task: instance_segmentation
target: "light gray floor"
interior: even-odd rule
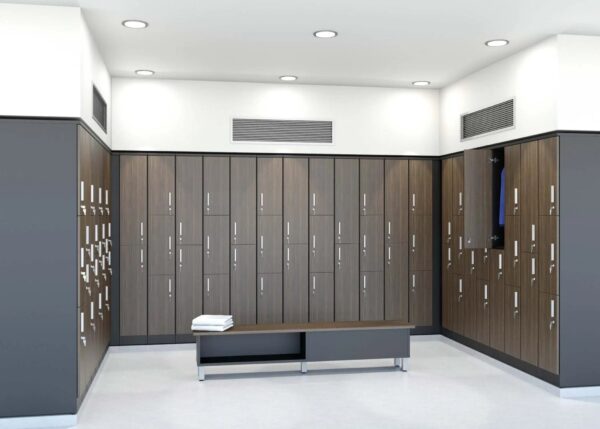
[[[528,428],[600,428],[600,399],[560,399],[553,387],[440,336],[413,337],[409,373],[392,368],[393,359],[372,361],[336,362],[309,365],[309,373],[301,376],[298,364],[281,364],[208,367],[206,382],[196,382],[195,352],[193,345],[175,346],[143,346],[111,348],[80,411],[78,428],[205,428],[209,429],[232,428],[420,428]]]

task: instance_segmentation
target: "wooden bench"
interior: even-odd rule
[[[415,325],[396,321],[361,322],[346,322],[291,324],[245,325],[236,326],[224,332],[193,331],[196,341],[196,356],[198,371],[198,380],[203,381],[205,377],[204,366],[249,363],[300,362],[301,373],[307,373],[307,362],[345,360],[393,358],[395,366],[406,372],[408,368],[408,359],[410,355],[410,331]]]

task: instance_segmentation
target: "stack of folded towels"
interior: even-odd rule
[[[192,321],[192,325],[191,329],[194,331],[205,331],[222,332],[227,330],[233,327],[233,319],[231,315],[209,315],[205,314],[197,317]]]

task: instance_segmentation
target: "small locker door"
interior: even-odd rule
[[[154,342],[173,342],[175,333],[175,284],[173,276],[149,276],[148,299],[148,335],[160,337],[150,340]]]
[[[146,245],[147,239],[147,157],[136,155],[120,155],[120,245]]]
[[[233,245],[255,244],[256,240],[256,159],[251,157],[231,157],[231,227],[230,231],[231,241]]]
[[[504,278],[504,252],[500,250],[491,250],[491,260],[492,266],[490,274],[490,339],[490,346],[500,351],[504,351],[504,325],[505,301]]]
[[[282,216],[258,216],[257,225],[258,231],[257,242],[257,268],[259,273],[278,273],[282,272]]]
[[[489,281],[480,279],[477,282],[477,295],[476,338],[479,343],[489,345],[490,335],[490,292]]]
[[[386,243],[391,244],[408,243],[408,160],[387,159],[385,163],[385,231]]]
[[[284,318],[284,323],[304,323],[308,322],[308,248],[307,244],[293,244],[284,246],[284,284],[283,288]]]
[[[120,251],[120,337],[136,336],[147,336],[147,326],[147,253],[145,247],[139,246],[121,246]]]
[[[224,216],[229,215],[229,203],[230,197],[229,193],[230,187],[230,161],[229,157],[223,157],[205,156],[204,159],[204,216]]]
[[[520,217],[516,216],[506,216],[505,235],[505,258],[506,256],[504,275],[505,273],[505,284],[517,287],[521,285],[520,277],[521,275],[521,269],[522,249],[520,235]]]
[[[204,218],[204,274],[225,274],[229,273],[229,216],[208,216]]]
[[[175,214],[175,157],[171,156],[148,156],[148,211],[151,216],[158,215],[171,216]]]
[[[551,138],[539,141],[538,145],[539,163],[539,214],[542,216],[558,216],[559,212],[559,183],[558,179],[559,171],[559,140],[557,136]]]
[[[559,253],[558,230],[558,216],[539,216],[540,241],[539,258],[539,288],[541,292],[557,295],[559,294]]]
[[[335,321],[359,321],[359,263],[358,244],[337,244],[335,251],[336,264],[335,279]]]
[[[409,276],[410,297],[409,301],[410,303],[409,316],[410,322],[418,326],[430,326],[432,323],[432,271],[418,271],[416,272],[411,272]]]
[[[267,158],[257,158],[257,211],[258,215],[271,215],[282,216],[282,197],[283,175],[283,165],[282,158]]]
[[[432,215],[432,182],[433,166],[432,161],[426,160],[409,160],[409,206],[411,215]]]
[[[230,294],[229,275],[225,274],[218,274],[214,275],[204,275],[204,282],[203,307],[203,314],[226,315],[230,314]]]
[[[466,255],[466,251],[464,247],[464,236],[463,231],[464,223],[463,225],[464,219],[462,216],[455,216],[452,224],[453,232],[452,249],[453,264],[452,264],[454,273],[459,274],[464,273],[465,264],[467,259],[465,255]]]
[[[491,253],[489,249],[476,249],[477,267],[476,266],[477,274],[477,278],[484,280],[489,280],[490,276],[491,265],[491,259],[490,257]]]
[[[539,314],[539,286],[537,256],[534,254],[525,253],[523,256],[521,290],[521,359],[533,365],[538,365],[538,338],[539,334],[538,330]]]
[[[335,160],[335,231],[336,243],[359,243],[359,238],[359,164],[357,159],[339,158]]]
[[[453,161],[452,157],[447,159],[443,159],[441,163],[441,169],[442,181],[441,185],[442,211],[442,237],[447,243],[452,237],[452,230],[451,226],[453,214]]]
[[[180,246],[177,253],[176,286],[176,332],[177,336],[184,336],[190,334],[191,321],[196,317],[202,314],[202,298],[203,292],[202,263],[203,257],[202,246]]]
[[[477,296],[477,291],[478,283],[477,283],[475,266],[469,264],[469,267],[465,274],[463,283],[464,289],[465,311],[465,321],[464,328],[465,336],[474,340],[476,340],[477,332],[477,309],[478,305]],[[469,251],[469,263],[474,260],[474,251]]]
[[[384,267],[383,248],[383,216],[361,216],[360,221],[360,228],[361,232],[360,237],[361,241],[360,245],[361,249],[360,266],[360,271],[383,271]]]
[[[150,216],[148,247],[149,253],[149,265],[150,275],[174,275],[175,269],[175,242],[174,217],[170,216]]]
[[[504,147],[505,165],[505,216],[517,216],[521,214],[520,205],[522,199],[521,196],[521,145],[519,144]]]
[[[309,280],[310,295],[309,302],[309,322],[334,322],[334,277],[333,273],[311,273]]]
[[[408,322],[409,316],[409,310],[408,305],[409,301],[408,274],[408,248],[406,244],[387,244],[385,257],[386,261],[385,266],[385,320],[394,320]]]
[[[518,359],[521,357],[521,331],[520,322],[521,318],[520,309],[520,289],[510,286],[505,286],[506,295],[505,304],[505,353],[506,353]]]
[[[284,165],[283,172],[284,176],[283,195],[284,217],[284,240],[286,244],[306,244],[308,241],[308,158],[284,158]]]
[[[310,267],[310,272],[317,273],[333,272],[334,246],[333,216],[310,216],[310,234],[309,241],[310,253],[309,257]]]
[[[412,271],[432,270],[432,216],[410,216],[410,232],[409,236],[410,240],[409,244],[410,252],[410,267]]]
[[[334,162],[333,158],[310,158],[309,163],[309,199],[310,215],[314,216],[329,215],[334,216]]]
[[[180,245],[202,245],[202,216],[203,210],[202,206],[203,202],[203,158],[198,156],[176,156],[176,229],[177,243]]]
[[[360,277],[360,320],[367,321],[375,321],[384,320],[384,279],[383,272],[361,272]]]
[[[282,273],[273,273],[271,274],[259,274],[257,280],[257,324],[273,324],[282,323],[283,318],[282,297]]]
[[[453,212],[454,216],[464,216],[464,156],[459,156],[453,158],[453,204]]]
[[[522,192],[520,204],[521,230],[521,236],[522,252],[537,253],[538,249],[538,212],[539,189],[538,176],[538,141],[532,142],[521,144],[521,182]]]
[[[464,277],[461,275],[455,275],[453,283],[453,294],[452,307],[453,305],[452,313],[454,317],[451,323],[455,332],[461,335],[465,336],[465,292]]]
[[[232,245],[231,262],[231,310],[235,323],[245,325],[252,324],[256,324],[256,257],[256,249],[254,245]]]
[[[384,215],[384,164],[383,160],[371,159],[360,159],[360,212],[362,216],[379,215]]]
[[[555,374],[559,374],[559,297],[555,295],[544,293],[540,293],[539,312],[540,317],[539,358],[539,367]]]

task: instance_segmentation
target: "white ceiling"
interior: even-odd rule
[[[554,34],[583,34],[600,35],[600,0],[230,0],[70,0],[26,1],[12,0],[17,3],[54,4],[80,6],[110,70],[114,76],[132,76],[135,69],[147,68],[157,71],[156,78],[267,82],[276,82],[281,74],[299,75],[298,83],[405,87],[415,80],[431,80],[434,87],[442,87],[461,77]],[[123,19],[141,19],[151,23],[147,30],[131,30],[120,26]],[[335,29],[340,37],[326,40],[313,38],[312,33],[320,29]],[[506,38],[512,42],[503,48],[487,48],[483,42],[495,38]]]

